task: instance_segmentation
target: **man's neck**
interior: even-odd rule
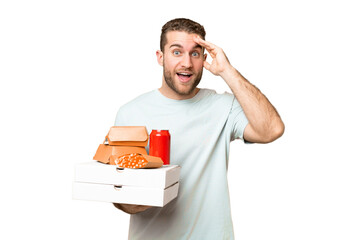
[[[170,88],[167,86],[165,87],[163,86],[158,89],[161,94],[166,97],[170,99],[179,100],[184,100],[193,98],[199,92],[200,88],[195,88],[190,94],[182,95],[175,92]]]

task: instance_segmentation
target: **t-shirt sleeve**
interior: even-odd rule
[[[240,139],[244,140],[243,138],[244,130],[248,123],[248,120],[242,108],[237,100],[234,95],[231,109],[230,111],[228,120],[231,125],[231,141],[233,141],[236,139]]]

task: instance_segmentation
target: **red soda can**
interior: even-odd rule
[[[160,157],[165,165],[169,165],[170,163],[170,134],[168,130],[152,130],[151,135],[150,133],[150,138],[149,155],[152,156]]]

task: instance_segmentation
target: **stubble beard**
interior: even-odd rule
[[[190,94],[193,92],[200,82],[202,77],[202,70],[196,75],[193,83],[190,88],[186,91],[182,91],[176,86],[175,81],[171,72],[172,71],[167,70],[164,62],[163,69],[163,75],[166,83],[173,91],[182,96],[185,96]]]

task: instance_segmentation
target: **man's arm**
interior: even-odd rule
[[[276,110],[273,106],[261,91],[253,85],[238,72],[230,63],[222,49],[211,43],[203,40],[197,36],[194,41],[204,47],[209,53],[213,60],[211,64],[205,61],[204,62],[204,67],[212,73],[223,78],[230,88],[241,106],[249,122],[244,132],[244,139],[247,141],[257,143],[266,143],[274,141],[282,135],[284,131],[284,124]]]
[[[146,210],[150,208],[151,208],[151,206],[135,205],[129,204],[125,204],[113,203],[114,206],[119,209],[129,214],[134,214],[145,211]]]
[[[249,122],[248,126],[244,129],[244,139],[250,142],[262,143],[266,143],[274,141],[282,135],[284,131],[284,124],[276,110],[266,97],[260,90],[253,85],[239,73],[236,69],[231,67],[220,74],[221,77],[226,81],[239,103],[240,103]]]

